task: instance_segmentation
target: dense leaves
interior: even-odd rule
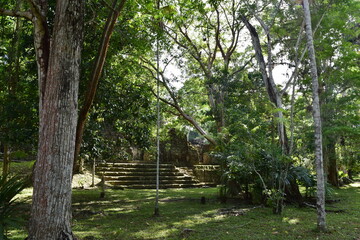
[[[306,46],[301,5],[293,1],[241,1],[237,0],[225,1],[165,0],[157,3],[147,0],[135,1],[129,0],[119,17],[113,33],[95,101],[88,117],[81,156],[106,160],[126,160],[135,158],[133,149],[137,149],[153,161],[156,115],[156,82],[160,81],[162,139],[166,140],[170,128],[185,135],[197,130],[202,136],[214,138],[213,154],[219,163],[223,165],[223,180],[225,191],[233,195],[245,192],[259,195],[260,201],[264,197],[284,198],[284,187],[292,181],[300,183],[307,187],[314,187],[314,146],[310,70]],[[319,90],[321,103],[326,169],[329,176],[335,172],[336,181],[360,171],[359,84],[360,75],[359,32],[359,2],[353,0],[314,1],[311,7],[320,86]],[[36,66],[31,23],[22,20],[0,16],[0,143],[16,150],[32,151],[37,141],[38,90],[36,78]],[[110,10],[105,1],[87,1],[81,73],[79,106],[84,105],[84,97],[93,68],[103,28]],[[282,105],[277,107],[268,95],[267,84],[256,59],[251,37],[242,20],[245,16],[252,25],[258,35],[268,77],[272,71]],[[281,151],[278,127],[283,124],[291,146],[291,152],[288,156]],[[1,4],[0,8],[15,9],[16,1]],[[49,24],[54,17],[54,7],[51,1],[49,15]],[[159,56],[159,70],[156,60]]]

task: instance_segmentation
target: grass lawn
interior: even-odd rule
[[[31,173],[35,161],[22,161],[20,162],[11,162],[10,165],[10,173],[13,175],[21,176],[25,176]],[[2,169],[3,165],[2,161],[0,161],[0,174],[2,174]]]
[[[233,203],[222,204],[217,201],[217,188],[186,189],[169,189],[160,191],[160,217],[153,217],[155,190],[107,190],[104,200],[99,198],[100,193],[99,189],[83,190],[73,190],[73,230],[78,239],[126,240],[139,239],[167,239],[171,240],[184,239],[194,240],[241,239],[313,239],[360,240],[360,183],[355,184],[335,190],[333,198],[341,200],[327,206],[327,210],[333,210],[327,214],[328,233],[319,233],[315,231],[316,225],[316,210],[309,208],[298,208],[294,206],[286,206],[282,216],[272,215],[272,209],[258,206]],[[26,236],[26,229],[13,229],[10,233],[10,239],[23,240]],[[32,189],[27,189],[22,193],[22,198],[30,199]],[[29,202],[23,205],[23,212],[28,216],[29,210]],[[200,199],[203,195],[207,200],[206,204],[201,204]]]

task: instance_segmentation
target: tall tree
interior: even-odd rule
[[[79,156],[86,120],[91,107],[93,103],[106,58],[111,37],[115,28],[115,24],[119,16],[120,12],[123,8],[126,0],[114,0],[111,6],[109,6],[110,13],[109,14],[106,23],[104,27],[103,33],[97,55],[94,64],[93,72],[89,81],[86,93],[84,97],[85,99],[81,109],[79,115],[76,132],[75,150],[74,157],[74,170],[75,172],[79,170],[79,164],[77,160]]]
[[[193,115],[186,111],[180,100],[181,98],[178,91],[172,88],[170,82],[176,81],[175,76],[172,80],[163,68],[160,72],[160,76],[162,84],[170,95],[169,99],[160,98],[162,101],[171,106],[178,112],[181,117],[189,123],[203,136],[213,145],[217,144],[210,132],[214,134],[221,133],[226,126],[226,113],[225,102],[228,92],[227,86],[237,73],[243,71],[250,61],[243,60],[243,54],[238,47],[241,41],[241,32],[243,25],[237,15],[241,5],[241,1],[235,0],[225,2],[217,1],[210,1],[207,3],[200,1],[167,1],[168,6],[162,8],[164,17],[164,21],[161,25],[164,30],[166,38],[164,45],[168,48],[172,50],[168,59],[174,60],[175,64],[171,63],[181,69],[185,76],[185,81],[191,81],[196,76],[201,76],[202,83],[206,90],[205,94],[208,96],[208,104],[210,108],[207,116],[211,116],[213,124],[208,124],[208,129],[203,128],[199,120]],[[168,60],[165,66],[171,64]],[[153,63],[152,72],[155,69]]]
[[[281,11],[285,11],[283,1],[279,1],[275,3],[271,1],[263,1],[261,5],[257,6],[256,4],[246,6],[247,14],[243,13],[240,16],[251,36],[252,44],[263,82],[268,94],[269,99],[275,108],[275,112],[274,116],[277,121],[277,129],[279,142],[284,156],[291,154],[292,150],[288,140],[285,122],[285,110],[283,100],[285,93],[297,74],[297,69],[300,61],[296,57],[294,65],[294,71],[287,81],[283,89],[279,90],[273,74],[277,58],[273,53],[275,44],[280,43],[279,46],[285,45],[282,39],[281,41],[273,39],[273,33],[270,31],[274,28],[276,18]],[[295,179],[291,179],[285,189],[286,195],[289,200],[301,202],[302,197]],[[260,32],[250,21],[250,16],[253,16],[258,21],[266,37],[266,44],[261,44],[261,37]],[[301,31],[296,42],[294,51],[297,56],[298,53],[301,36]],[[268,13],[264,6],[274,6]],[[263,57],[266,53],[267,58]],[[262,13],[265,16],[261,16]]]
[[[29,46],[29,42],[25,40],[27,36],[26,31],[26,27],[23,20],[19,18],[13,19],[5,17],[1,17],[2,30],[1,31],[1,40],[2,51],[0,51],[0,70],[1,74],[0,83],[3,87],[0,90],[0,109],[1,113],[0,120],[0,141],[2,144],[4,153],[3,164],[3,175],[9,174],[11,152],[21,144],[21,146],[27,145],[31,133],[35,132],[35,128],[32,128],[34,122],[30,120],[35,115],[30,112],[35,109],[30,105],[35,99],[29,96],[26,92],[34,90],[29,88],[27,80],[23,73],[25,72],[30,73],[27,62],[31,62],[32,59],[28,59],[24,52],[25,44]],[[21,0],[17,0],[14,7],[18,11],[21,7]],[[29,74],[25,76],[30,76],[33,74]]]
[[[316,162],[317,184],[317,216],[318,214],[317,223],[318,228],[321,232],[326,230],[326,223],[325,200],[325,181],[324,174],[323,157],[322,138],[321,115],[320,110],[319,91],[319,87],[315,52],[313,40],[313,33],[311,23],[311,17],[309,1],[307,0],[303,0],[303,6],[305,22],[305,26],[307,41],[307,46],[310,60],[311,70],[312,85],[313,103],[313,115],[315,131],[315,154]]]
[[[258,19],[260,22],[266,33],[268,42],[267,43],[267,47],[268,61],[266,65],[265,59],[262,52],[262,49],[258,33],[254,26],[251,24],[245,16],[242,16],[242,20],[249,31],[251,36],[253,46],[258,63],[259,67],[265,86],[267,90],[270,101],[279,109],[275,115],[278,119],[278,131],[280,143],[284,154],[288,154],[289,150],[289,146],[286,131],[283,120],[283,109],[282,96],[285,91],[278,91],[273,75],[272,44],[269,27],[259,18]]]
[[[83,23],[83,0],[72,1],[68,0],[56,1],[55,17],[53,21],[47,17],[49,12],[49,3],[45,0],[32,0],[30,4],[30,11],[7,10],[1,9],[0,14],[27,18],[33,22],[34,28],[34,41],[37,58],[40,99],[39,100],[39,136],[38,155],[34,173],[34,188],[28,239],[74,239],[71,227],[71,186],[77,115],[78,87],[79,80]],[[49,24],[54,30],[51,35]]]
[[[314,34],[315,42],[314,41],[317,57],[317,67],[319,79],[320,93],[320,103],[322,112],[323,150],[324,171],[328,182],[334,186],[339,186],[339,176],[338,171],[341,166],[339,146],[350,142],[341,140],[357,133],[358,129],[351,124],[351,121],[357,122],[352,116],[352,109],[356,95],[352,93],[357,91],[357,79],[359,79],[359,73],[356,66],[359,66],[359,55],[355,53],[359,50],[359,46],[356,42],[356,37],[360,33],[356,32],[359,14],[359,2],[350,0],[348,1],[332,1],[331,4],[327,3],[318,2],[314,7],[317,16],[313,16],[315,19],[322,11],[326,11],[321,29]]]
[[[19,45],[20,29],[21,19],[15,19],[15,27],[13,35],[14,36],[10,44],[8,54],[8,68],[6,69],[8,74],[8,82],[7,86],[8,90],[7,95],[8,96],[7,103],[10,104],[16,100],[16,90],[19,79],[19,68],[20,64],[19,49]],[[8,175],[10,170],[10,147],[11,145],[8,139],[3,142],[4,146],[3,169],[3,176]],[[11,130],[7,126],[4,130],[5,135],[9,136]],[[11,122],[10,114],[5,114],[7,117],[6,122]],[[17,1],[16,7],[17,11],[19,9],[20,1]]]

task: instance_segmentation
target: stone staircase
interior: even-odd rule
[[[103,163],[98,166],[96,171],[99,176],[104,176],[105,183],[113,185],[118,188],[139,189],[156,189],[156,164],[150,163],[140,163]],[[191,176],[182,171],[171,164],[160,164],[160,183],[159,187],[162,189],[171,188],[184,188],[201,187],[201,184]]]

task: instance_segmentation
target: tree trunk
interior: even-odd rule
[[[270,100],[280,111],[276,111],[275,117],[279,119],[279,123],[277,125],[279,140],[282,151],[284,155],[289,155],[289,148],[288,139],[285,126],[283,122],[284,117],[282,112],[283,106],[282,102],[281,95],[277,89],[271,71],[273,70],[269,67],[267,71],[265,60],[263,55],[260,41],[259,36],[254,26],[251,25],[251,24],[245,16],[241,16],[242,20],[247,28],[251,36],[252,42],[256,57],[263,80]],[[285,188],[286,197],[288,201],[302,203],[302,196],[299,189],[296,179],[291,179]],[[268,35],[268,41],[270,41],[270,37]],[[270,49],[268,49],[269,54],[270,56]]]
[[[279,119],[277,126],[279,139],[284,155],[289,153],[289,147],[288,140],[285,127],[283,121],[283,111],[282,113],[283,106],[282,102],[281,95],[277,89],[274,80],[272,76],[272,69],[270,66],[267,71],[265,60],[262,51],[262,49],[258,33],[254,26],[251,24],[245,16],[241,16],[242,20],[244,23],[250,34],[252,41],[253,49],[254,47],[256,57],[259,67],[270,101],[280,110],[275,113],[275,117]],[[273,65],[270,62],[271,58],[270,57],[268,64]],[[270,54],[271,49],[268,49],[268,54]],[[270,41],[270,37],[268,35],[268,41]]]
[[[40,56],[48,55],[42,51],[50,40],[45,37],[42,42],[37,42],[38,38],[35,37],[35,45],[38,57],[39,73],[39,84],[41,88],[40,106],[39,137],[38,156],[34,172],[34,187],[29,234],[28,240],[41,240],[74,239],[71,228],[71,186],[77,116],[79,69],[81,54],[83,11],[83,0],[62,0],[57,2],[55,18],[48,62]],[[38,4],[44,4],[42,8],[33,5],[33,14],[41,17],[40,26],[46,26],[45,12],[40,14],[37,9],[46,9],[46,2],[37,1]],[[34,30],[44,28],[38,26]],[[36,26],[38,18],[34,20]]]
[[[50,46],[50,38],[49,31],[47,23],[46,15],[48,10],[48,5],[46,0],[34,0],[31,5],[32,19],[31,19],[33,23],[34,27],[34,44],[36,56],[37,64],[38,77],[39,97],[39,115],[42,108],[43,101],[45,88],[47,80],[47,75],[49,62]]]
[[[335,143],[333,139],[328,139],[329,142],[326,145],[324,151],[324,162],[326,162],[327,168],[327,179],[330,184],[336,187],[340,186],[339,185],[338,176],[337,164],[336,153],[336,147]]]
[[[320,111],[319,94],[319,88],[317,70],[314,45],[313,42],[313,35],[311,23],[311,19],[310,8],[308,0],[303,0],[303,6],[306,28],[307,46],[310,60],[311,68],[312,85],[313,101],[313,115],[315,131],[315,155],[316,161],[317,183],[317,226],[320,231],[326,231],[326,223],[325,200],[325,183],[323,161],[322,136],[321,115]]]
[[[4,150],[3,160],[3,164],[2,175],[5,176],[9,174],[10,170],[10,160],[9,147],[7,143],[4,143],[3,152]]]
[[[84,103],[79,114],[76,132],[75,150],[74,157],[74,173],[78,172],[80,168],[80,165],[78,161],[81,147],[82,140],[86,122],[87,117],[94,100],[98,85],[106,58],[110,40],[117,20],[121,11],[125,4],[126,0],[121,0],[120,4],[118,4],[118,0],[114,0],[111,11],[107,19],[106,24],[104,28],[100,46],[96,58],[93,71],[88,85]]]
[[[347,171],[349,179],[354,180],[354,176],[353,172],[355,172],[351,169],[347,169],[349,170]]]

